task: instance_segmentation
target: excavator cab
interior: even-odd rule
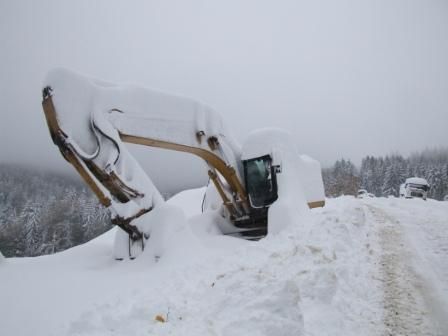
[[[245,185],[245,189],[247,194],[247,198],[250,206],[250,215],[234,219],[233,223],[237,228],[241,229],[240,235],[247,239],[254,240],[259,239],[267,234],[267,227],[268,209],[278,198],[278,194],[277,173],[280,172],[280,166],[274,164],[271,155],[267,154],[258,157],[242,160]]]
[[[278,198],[278,191],[276,175],[277,170],[275,166],[272,165],[272,159],[270,155],[267,155],[256,158],[243,161],[245,185],[251,207],[256,209],[268,207]]]

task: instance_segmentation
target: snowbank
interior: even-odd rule
[[[286,226],[280,233],[255,242],[217,235],[213,230],[213,211],[203,215],[191,210],[191,217],[179,209],[191,207],[198,209],[202,201],[202,191],[184,191],[158,210],[159,221],[173,222],[159,233],[153,228],[152,234],[170,246],[169,252],[156,244],[135,260],[114,261],[111,256],[114,230],[88,243],[55,255],[35,258],[11,258],[0,267],[0,329],[2,335],[183,335],[285,335],[344,335],[349,336],[391,334],[384,320],[389,302],[384,302],[384,289],[391,281],[381,273],[382,264],[391,251],[381,249],[380,239],[388,238],[398,250],[406,241],[397,242],[381,233],[386,221],[390,228],[404,227],[415,244],[410,246],[422,260],[407,252],[402,260],[416,261],[423,278],[433,275],[434,301],[446,308],[448,293],[448,260],[446,256],[448,203],[444,202],[378,198],[358,199],[351,197],[329,199],[325,208],[309,211],[299,225]],[[393,316],[406,318],[401,310],[392,310]],[[410,315],[418,325],[423,316]],[[371,214],[374,209],[379,216],[380,221]],[[166,322],[154,320],[159,314]],[[155,255],[164,253],[164,257],[156,260]],[[421,290],[426,290],[427,283],[423,281]],[[402,294],[416,294],[405,289]]]
[[[0,268],[0,329],[4,335],[186,335],[324,335],[370,336],[387,333],[384,321],[385,307],[380,257],[386,252],[381,251],[376,230],[381,226],[369,213],[369,204],[400,219],[403,225],[421,225],[415,235],[422,256],[430,256],[427,262],[437,273],[435,278],[448,279],[446,253],[440,253],[448,237],[446,226],[447,203],[392,199],[359,199],[344,197],[328,200],[327,207],[310,211],[302,217],[300,225],[289,225],[276,234],[255,242],[218,235],[213,230],[214,213],[196,214],[203,198],[201,190],[185,191],[172,198],[155,213],[160,223],[169,225],[165,228],[155,226],[150,228],[154,238],[165,242],[160,246],[156,241],[136,260],[115,261],[110,257],[114,230],[86,244],[52,256],[33,258],[12,258]],[[444,300],[447,292],[446,280],[439,289]],[[189,216],[180,209],[194,207]],[[163,316],[165,323],[154,320],[157,315]],[[390,225],[398,226],[397,220]],[[441,234],[446,240],[439,240]]]
[[[77,334],[91,334],[104,335],[112,330],[112,334],[196,335],[208,334],[225,335],[374,335],[381,329],[382,305],[381,296],[371,276],[374,259],[367,248],[370,227],[356,199],[350,198],[335,199],[324,209],[314,212],[299,226],[289,226],[280,233],[257,242],[249,242],[222,236],[207,236],[211,246],[206,247],[200,243],[189,248],[194,252],[188,256],[170,260],[162,259],[152,266],[145,279],[138,286],[134,277],[132,287],[140,289],[127,295],[114,295],[104,304],[98,304],[85,311],[69,324],[70,332]],[[154,320],[158,314],[168,322],[162,323]],[[198,225],[197,217],[192,217],[191,226]],[[181,238],[177,244],[184,244]],[[241,242],[237,247],[235,241]]]
[[[5,260],[5,258],[1,252],[0,250],[0,264],[4,262]]]

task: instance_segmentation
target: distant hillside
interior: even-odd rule
[[[27,167],[16,165],[0,164],[0,250],[6,257],[17,256],[34,256],[54,253],[85,242],[95,237],[111,228],[109,214],[98,202],[96,198],[82,182],[60,175],[48,172],[36,171]]]

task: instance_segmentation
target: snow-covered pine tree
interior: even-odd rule
[[[385,167],[386,165],[384,179],[382,187],[382,194],[385,196],[398,196],[400,184],[404,182],[405,176],[406,165],[404,159],[398,155],[394,155],[390,157],[386,157],[385,162]]]
[[[25,227],[26,233],[25,240],[26,238],[26,255],[33,256],[38,255],[37,252],[42,244],[43,236],[43,229],[41,225],[41,216],[42,204],[30,200],[26,203],[22,212],[19,218],[19,222]]]

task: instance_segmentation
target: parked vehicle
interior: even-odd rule
[[[363,189],[359,189],[357,195],[358,198],[373,197],[375,196],[373,194],[368,192],[367,190]]]
[[[427,181],[423,178],[415,177],[410,178],[406,179],[405,183],[400,185],[400,197],[409,198],[415,198],[413,197],[421,198],[426,201],[427,196],[430,186]]]

